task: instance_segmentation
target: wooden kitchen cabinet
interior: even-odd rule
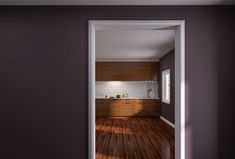
[[[119,108],[120,108],[119,112],[119,116],[132,116],[133,114],[133,109],[132,111],[133,103],[129,100],[123,100],[119,101]]]
[[[120,105],[118,103],[112,102],[110,104],[109,102],[109,107],[110,107],[109,111],[109,115],[112,116],[119,116],[120,109]]]
[[[101,104],[97,106],[96,109],[96,114],[98,114],[100,116],[109,116],[110,115],[109,110],[109,105],[103,104]]]
[[[135,100],[133,103],[133,108],[134,116],[159,116],[160,114],[160,102],[159,100],[147,99],[145,100]]]
[[[143,116],[159,116],[160,114],[160,100],[154,99],[96,99],[96,113],[97,117],[101,116],[120,117]]]
[[[99,116],[118,116],[119,114],[119,105],[117,101],[115,100],[106,100],[100,99],[102,100],[96,100],[96,115]]]
[[[160,71],[160,69],[159,62],[96,62],[96,80],[99,81],[133,81],[131,80],[138,81],[155,80],[159,81]]]
[[[133,115],[136,116],[143,116],[147,115],[144,111],[144,106],[141,104],[134,104],[133,107]]]

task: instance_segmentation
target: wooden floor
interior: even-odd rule
[[[174,159],[174,129],[169,126],[158,118],[134,117],[136,118],[100,118],[96,119],[96,159]]]

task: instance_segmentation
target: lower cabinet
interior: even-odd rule
[[[133,107],[133,112],[134,114],[132,115],[137,116],[146,116],[147,114],[146,110],[145,109],[146,106],[145,106],[141,104],[134,104]]]
[[[147,99],[143,100],[135,100],[133,103],[133,108],[134,116],[160,116],[160,101],[158,100]]]
[[[113,100],[96,100],[96,115],[99,116],[119,116],[120,108],[119,108],[120,106],[117,101]]]
[[[119,104],[119,108],[120,108],[119,112],[119,116],[132,116],[133,114],[133,106],[132,102],[128,101],[121,101]]]
[[[113,104],[108,104],[109,109],[108,110],[108,115],[111,116],[118,116],[119,115],[120,107],[118,103],[111,103]]]
[[[102,116],[124,117],[129,116],[159,116],[160,114],[160,101],[155,99],[96,99],[96,115],[97,117]]]

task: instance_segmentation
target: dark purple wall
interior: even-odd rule
[[[218,37],[217,49],[219,50],[217,59],[218,67],[217,65],[218,93],[218,108],[217,112],[218,116],[217,121],[218,128],[219,158],[235,158],[234,148],[230,145],[235,142],[235,122],[234,118],[235,114],[235,83],[234,85],[235,79],[235,29],[231,30],[231,28],[235,28],[235,19],[234,21],[235,16],[234,11],[228,10],[225,12],[221,12],[218,16],[219,21],[218,26],[218,30],[217,39]]]
[[[234,138],[234,122],[233,118],[234,112],[234,87],[235,75],[234,70],[235,66],[234,57],[235,47],[234,43],[235,39],[235,6],[205,7],[201,6],[189,7],[111,7],[71,7],[67,6],[57,7],[0,7],[0,98],[0,103],[1,149],[0,157],[7,159],[66,159],[87,159],[88,155],[88,28],[88,20],[108,19],[112,20],[129,19],[138,20],[185,19],[186,25],[186,124],[186,159],[217,159],[234,158],[233,148]]]
[[[170,104],[168,104],[161,102],[161,116],[168,120],[169,121],[173,123],[175,123],[175,52],[176,51],[172,50],[171,51],[167,53],[167,54],[160,58],[160,70],[161,72],[167,69],[170,69]],[[161,86],[161,78],[160,81],[160,93],[159,91],[160,96],[162,95],[161,92],[162,87]]]

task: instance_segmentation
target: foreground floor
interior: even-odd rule
[[[136,117],[134,118],[98,118],[96,121],[96,159],[174,159],[174,129],[169,126],[159,119],[155,118]]]

